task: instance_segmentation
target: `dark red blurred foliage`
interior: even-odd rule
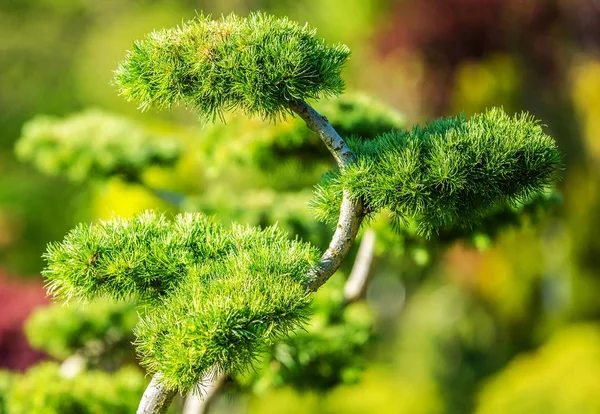
[[[0,270],[0,368],[21,371],[44,358],[44,354],[33,350],[29,345],[23,331],[23,325],[34,308],[49,303],[42,283],[22,282],[9,277]]]
[[[453,70],[455,66],[466,59],[478,59],[495,52],[504,52],[520,56],[525,67],[544,83],[555,83],[563,74],[563,66],[573,45],[591,51],[600,52],[600,0],[407,0],[397,2],[390,27],[383,32],[379,39],[379,50],[385,55],[404,49],[414,49],[423,55],[427,68],[426,83],[423,92],[429,110],[435,114],[441,114],[448,105]]]

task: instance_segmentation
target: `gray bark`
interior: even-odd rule
[[[215,376],[207,376],[203,378],[200,387],[200,393],[192,392],[188,394],[183,409],[182,414],[207,414],[211,402],[217,394],[225,381],[225,375],[216,374]]]
[[[349,303],[359,300],[365,295],[368,284],[374,252],[376,237],[375,230],[369,229],[363,235],[357,255],[350,275],[344,287],[344,299]]]
[[[317,265],[311,271],[311,280],[307,287],[311,291],[316,291],[335,273],[347,255],[360,227],[364,216],[362,200],[352,199],[347,191],[344,191],[337,226],[329,246]],[[355,162],[356,158],[345,142],[324,116],[320,114],[304,101],[299,100],[290,103],[290,109],[297,114],[306,122],[307,126],[319,136],[335,159],[340,169],[344,169],[348,165]]]
[[[165,413],[170,405],[172,400],[176,393],[176,391],[167,388],[164,384],[160,383],[161,374],[157,373],[153,377],[143,395],[136,413],[139,414],[161,414]]]

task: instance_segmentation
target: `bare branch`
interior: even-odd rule
[[[367,289],[374,252],[376,237],[375,230],[369,229],[363,235],[357,255],[350,275],[344,287],[344,297],[346,302],[349,303],[356,301],[363,297]]]
[[[157,373],[153,376],[152,380],[145,391],[143,395],[136,413],[139,414],[165,414],[176,392],[175,390],[168,389],[165,385],[160,382],[161,377],[161,373]]]
[[[309,128],[315,132],[321,139],[334,157],[339,167],[343,169],[347,165],[352,164],[355,160],[354,155],[345,142],[329,122],[326,117],[320,114],[306,102],[301,100],[297,100],[289,103],[289,108],[304,120]]]
[[[344,191],[340,210],[340,214],[335,232],[328,248],[317,265],[311,271],[311,281],[308,286],[309,290],[315,291],[331,277],[339,267],[346,256],[356,236],[364,217],[362,200],[353,200],[347,191]],[[355,161],[355,157],[345,142],[324,116],[320,114],[304,101],[298,100],[290,104],[290,109],[300,116],[306,123],[321,139],[332,154],[341,170]]]
[[[182,414],[204,414],[208,413],[209,406],[214,397],[216,396],[223,385],[225,383],[226,375],[218,374],[215,376],[207,376],[203,377],[200,386],[201,393],[192,392],[188,394],[183,409]]]
[[[356,201],[351,199],[346,191],[344,191],[344,196],[341,204],[340,215],[336,229],[328,248],[325,252],[316,266],[311,271],[311,280],[308,286],[309,290],[314,292],[320,288],[337,270],[347,255],[357,234],[363,219],[363,206],[361,201]]]

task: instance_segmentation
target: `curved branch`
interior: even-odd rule
[[[226,375],[224,374],[217,374],[203,377],[199,386],[200,393],[192,392],[188,394],[183,409],[182,414],[204,414],[208,413],[210,404],[215,396],[216,396],[225,383]]]
[[[352,270],[348,279],[344,286],[344,296],[346,303],[351,303],[357,301],[365,295],[371,273],[371,267],[375,248],[376,234],[373,229],[369,229],[364,232],[360,245]]]
[[[325,252],[316,266],[311,271],[311,279],[308,285],[308,289],[313,292],[319,289],[337,270],[347,255],[358,232],[364,216],[363,209],[363,205],[361,200],[354,200],[350,198],[348,192],[344,189],[344,196],[341,204],[340,215],[334,234],[328,248]]]
[[[311,280],[307,287],[311,291],[316,291],[334,274],[345,258],[356,236],[364,217],[363,201],[352,199],[348,191],[344,190],[339,217],[335,232],[328,248],[317,265],[311,271]],[[301,100],[290,102],[289,108],[303,119],[309,128],[313,130],[322,140],[335,159],[341,170],[348,165],[355,162],[356,158],[345,142],[325,117],[320,114],[307,103]]]
[[[329,122],[327,118],[319,113],[307,103],[302,100],[296,100],[289,103],[289,108],[304,120],[308,127],[315,132],[324,143],[335,159],[338,165],[342,169],[355,161],[355,157],[345,142]]]
[[[160,373],[156,373],[153,377],[143,395],[138,408],[136,414],[161,414],[165,413],[169,407],[172,400],[176,393],[175,390],[168,389],[165,385],[160,382],[161,377]]]

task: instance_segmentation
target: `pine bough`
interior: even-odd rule
[[[291,239],[278,228],[225,227],[200,214],[183,214],[171,220],[149,211],[136,217],[77,226],[62,242],[49,245],[45,273],[49,292],[61,301],[135,298],[140,304],[140,319],[135,329],[137,350],[143,364],[154,376],[140,403],[139,413],[164,413],[176,392],[188,392],[208,377],[248,370],[260,350],[290,333],[307,321],[312,295],[333,275],[345,258],[364,220],[381,211],[388,211],[396,222],[415,221],[420,233],[430,236],[447,229],[471,228],[500,206],[518,204],[546,189],[555,178],[560,159],[554,141],[544,133],[539,123],[527,114],[511,117],[498,108],[468,119],[464,115],[442,119],[408,131],[395,130],[372,137],[341,137],[328,120],[306,102],[342,93],[344,85],[340,74],[351,52],[345,45],[327,45],[312,28],[256,12],[243,19],[233,15],[215,20],[202,15],[180,27],[154,32],[136,43],[116,71],[115,81],[124,97],[138,102],[141,110],[182,105],[196,110],[203,119],[213,120],[232,110],[277,121],[296,114],[315,132],[339,165],[319,184],[312,205],[318,217],[337,223],[329,248],[321,255],[308,243]],[[36,126],[31,124],[28,134],[37,140]],[[124,135],[114,142],[123,144],[129,141]],[[104,168],[120,169],[119,162]],[[89,168],[98,168],[93,159]],[[21,151],[27,157],[25,143]]]

